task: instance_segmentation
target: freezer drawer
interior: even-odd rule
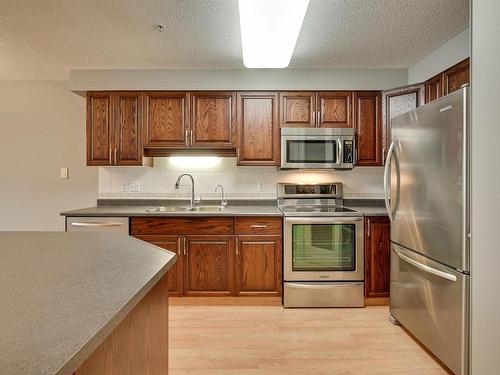
[[[392,243],[391,252],[390,312],[395,318],[457,375],[463,375],[468,374],[469,305],[469,276],[458,272],[416,253]]]
[[[284,282],[284,307],[364,307],[364,282]]]
[[[121,232],[125,234],[129,234],[129,217],[66,217],[66,231],[101,231],[99,232],[108,231],[116,231]]]

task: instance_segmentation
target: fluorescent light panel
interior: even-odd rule
[[[206,156],[174,156],[169,158],[171,164],[176,167],[193,169],[191,168],[201,169],[210,168],[215,166],[220,162],[220,157]]]
[[[309,4],[309,0],[239,0],[239,9],[243,56],[243,62],[246,68],[285,68],[289,65],[302,24]]]

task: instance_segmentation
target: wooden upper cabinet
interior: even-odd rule
[[[437,99],[443,96],[443,94],[442,75],[440,74],[426,81],[425,86],[425,102],[428,103]]]
[[[236,287],[236,295],[257,295],[280,296],[282,289],[282,241],[281,236],[239,236],[237,240],[236,276],[237,280]]]
[[[187,137],[189,128],[188,124],[189,120],[188,111],[189,113],[189,106],[188,94],[184,92],[144,92],[144,108],[143,112],[144,122],[144,147],[180,147],[187,146]]]
[[[186,236],[186,252],[184,268],[184,294],[187,296],[228,296],[234,294],[234,236]]]
[[[271,92],[240,92],[237,96],[238,158],[238,165],[263,165],[271,166],[280,164],[280,137],[278,119],[278,94]]]
[[[190,145],[194,147],[235,147],[236,139],[236,129],[235,125],[236,115],[236,92],[194,92],[189,95],[191,95],[191,118]]]
[[[123,166],[130,165],[142,165],[142,154],[143,154],[141,137],[142,137],[142,92],[117,92],[115,95],[116,106],[115,121],[115,132],[113,154],[114,164]]]
[[[390,222],[388,217],[381,216],[377,217],[365,217],[365,297],[389,297],[390,273]]]
[[[349,128],[353,127],[353,123],[352,119],[353,115],[353,92],[345,92],[319,92],[317,95],[317,125],[320,127],[336,127]]]
[[[462,85],[470,83],[470,69],[469,58],[455,65],[443,73],[443,90],[444,96],[459,89],[463,86]]]
[[[377,166],[383,164],[381,151],[382,145],[381,112],[381,92],[354,92],[355,120],[357,142],[357,165],[364,166]]]
[[[114,139],[113,108],[113,92],[88,92],[87,97],[86,131],[87,137],[87,165],[95,165],[104,166],[113,164],[112,153]]]
[[[383,133],[382,146],[382,161],[384,164],[391,141],[391,124],[392,118],[417,108],[424,104],[425,100],[425,84],[416,84],[398,88],[382,92],[382,129]]]
[[[280,127],[316,127],[315,114],[315,98],[316,96],[314,92],[282,92],[279,94],[280,102]]]

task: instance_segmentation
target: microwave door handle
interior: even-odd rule
[[[337,165],[339,165],[339,167],[342,163],[343,155],[343,140],[341,139],[337,139],[338,146],[337,153]]]

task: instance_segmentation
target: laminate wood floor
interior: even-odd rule
[[[388,307],[381,306],[359,309],[284,309],[280,306],[213,306],[179,305],[178,301],[170,307],[170,375],[282,375],[337,375],[366,374],[389,375],[397,374],[412,375],[443,375],[448,373],[423,349],[399,327],[392,325],[388,320]]]

